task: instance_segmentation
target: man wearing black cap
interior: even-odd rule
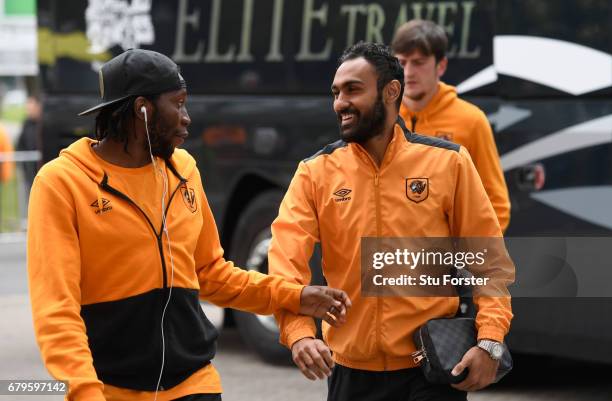
[[[28,271],[35,332],[46,367],[54,377],[68,382],[70,400],[220,400],[221,387],[218,373],[210,363],[215,353],[217,333],[200,309],[198,296],[221,306],[268,314],[284,308],[292,312],[321,317],[333,325],[343,324],[350,302],[344,292],[323,287],[305,287],[289,283],[277,277],[242,270],[224,259],[216,228],[194,160],[185,150],[175,149],[187,138],[190,119],[185,106],[187,95],[185,82],[174,62],[162,54],[144,50],[130,50],[105,63],[99,73],[102,103],[80,114],[97,113],[95,127],[96,140],[83,138],[62,151],[59,157],[43,167],[35,178],[30,199],[28,237]]]

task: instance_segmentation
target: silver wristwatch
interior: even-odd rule
[[[500,360],[504,352],[504,345],[500,342],[489,340],[483,340],[478,340],[477,346],[482,349],[486,351],[493,360],[498,361]]]

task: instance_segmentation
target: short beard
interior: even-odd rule
[[[382,94],[379,93],[375,102],[369,113],[359,116],[359,121],[357,126],[351,132],[345,133],[342,130],[340,117],[340,135],[343,140],[348,143],[356,143],[363,145],[371,139],[383,133],[387,113],[382,98]]]
[[[149,122],[148,131],[151,149],[149,149],[149,144],[148,142],[144,144],[147,152],[150,150],[153,155],[164,160],[169,160],[174,152],[174,147],[171,142],[164,138],[164,133],[166,133],[170,130],[161,122],[156,113],[154,113]]]

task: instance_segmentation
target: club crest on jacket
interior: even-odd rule
[[[408,199],[418,204],[428,198],[429,192],[428,178],[406,178],[406,195]]]
[[[449,132],[437,131],[435,134],[436,137],[444,140],[452,142],[453,140],[453,133]]]
[[[180,189],[181,194],[184,202],[187,207],[192,213],[196,213],[197,209],[197,203],[194,189],[193,188],[189,188],[185,185],[182,185]]]

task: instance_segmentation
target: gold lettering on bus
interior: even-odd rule
[[[341,6],[340,11],[341,16],[347,14],[347,34],[346,45],[347,47],[353,45],[355,42],[355,36],[357,21],[357,13],[366,14],[367,8],[365,4],[353,4],[351,5],[345,5]]]
[[[453,14],[457,14],[458,6],[456,2],[448,1],[443,2],[438,2],[438,17],[437,24],[444,29],[448,37],[451,38],[454,36],[455,26],[453,19],[454,15],[450,17],[450,21],[448,21],[449,14],[451,14],[446,12],[450,10]],[[450,58],[454,57],[456,50],[456,44],[451,45],[449,41],[449,48],[446,55]]]
[[[463,13],[463,20],[461,34],[461,44],[460,49],[458,54],[458,58],[476,58],[480,57],[480,52],[481,50],[480,45],[470,52],[468,48],[470,34],[471,16],[474,9],[476,5],[474,1],[467,1],[462,3]]]
[[[251,63],[262,59],[266,62],[282,62],[288,57],[300,62],[317,61],[330,61],[334,42],[345,48],[360,40],[389,44],[395,30],[403,23],[413,18],[433,20],[443,28],[449,37],[448,58],[471,59],[481,57],[481,45],[470,41],[474,13],[478,4],[476,0],[456,1],[416,1],[390,5],[383,1],[343,4],[339,1],[304,0],[298,1],[273,0],[266,21],[254,20],[255,10],[261,0],[242,0],[240,10],[222,10],[222,0],[209,0],[203,3],[210,5],[210,10],[201,10],[201,1],[178,0],[174,47],[172,57],[177,63]],[[299,35],[299,50],[293,54],[283,54],[284,29],[294,29],[300,31],[288,36],[293,40]],[[227,24],[230,12],[234,15],[242,15],[239,36],[229,36],[225,30],[232,28]],[[301,7],[300,13],[287,13],[285,7]],[[288,16],[300,15],[301,21],[285,21]],[[259,53],[267,41],[267,54]],[[345,37],[331,36],[340,32],[345,32]],[[208,31],[208,37],[203,39],[201,31]],[[393,30],[389,29],[389,24],[394,24]],[[255,31],[264,35],[255,36]],[[330,14],[335,19],[330,21]]]
[[[240,50],[236,58],[236,62],[253,62],[253,57],[250,52],[251,37],[253,13],[253,6],[254,0],[243,0],[243,14],[241,30],[241,35]]]
[[[274,4],[272,22],[270,44],[269,49],[269,53],[265,56],[265,61],[270,62],[283,62],[283,57],[281,52],[280,52],[282,21],[283,16],[284,0],[275,0]]]
[[[312,52],[310,48],[312,43],[310,43],[311,37],[312,25],[313,21],[318,20],[321,26],[325,27],[327,20],[328,4],[323,4],[319,9],[314,10],[314,0],[305,0],[304,3],[302,24],[301,41],[300,51],[296,56],[296,61],[320,61],[329,60],[332,48],[332,39],[328,37],[323,50],[317,53]]]
[[[379,4],[373,3],[367,6],[368,13],[366,29],[366,41],[371,42],[385,43],[383,37],[382,30],[385,24],[385,13],[383,8]]]
[[[234,44],[230,44],[228,49],[225,54],[220,54],[218,49],[219,41],[219,34],[221,14],[221,0],[212,0],[212,5],[209,29],[209,42],[208,51],[204,59],[205,62],[217,62],[226,63],[234,60],[235,46]]]
[[[197,32],[199,27],[200,18],[200,10],[194,7],[194,11],[190,14],[187,14],[188,0],[179,0],[177,17],[175,41],[174,52],[172,55],[173,60],[178,63],[194,63],[199,62],[202,56],[203,48],[203,43],[198,40],[195,53],[187,54],[184,47],[187,28],[191,27],[193,31]]]
[[[413,14],[413,18],[416,19],[433,20],[433,16],[436,9],[436,3],[429,2],[425,4],[421,2],[416,2],[412,4]],[[424,4],[426,7],[426,11],[427,11],[425,15],[423,15],[423,8]]]

